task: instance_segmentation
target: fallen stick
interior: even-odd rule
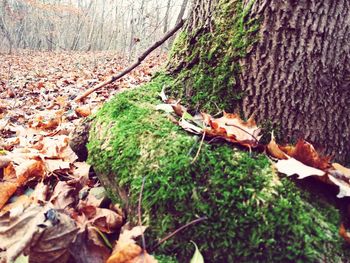
[[[110,77],[105,81],[99,84],[98,85],[87,90],[81,95],[76,98],[75,101],[78,102],[90,95],[90,94],[103,87],[121,78],[130,72],[135,68],[140,65],[143,60],[153,51],[161,45],[175,33],[183,26],[185,20],[181,20],[178,24],[176,24],[174,28],[167,33],[166,33],[164,37],[156,42],[150,47],[142,54],[138,58],[136,62],[130,66],[120,73],[116,75]]]

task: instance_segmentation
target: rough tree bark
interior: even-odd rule
[[[350,161],[350,109],[348,105],[350,97],[350,2],[345,0],[335,1],[331,0],[273,1],[259,0],[254,1],[216,0],[195,0],[187,25],[175,44],[175,48],[167,70],[177,77],[179,85],[175,85],[172,92],[197,109],[204,109],[208,111],[215,111],[215,105],[222,109],[239,111],[247,117],[255,112],[258,123],[265,125],[269,123],[279,130],[280,137],[287,141],[292,141],[302,137],[312,142],[316,147],[340,161]],[[223,73],[225,69],[230,73],[231,77]]]

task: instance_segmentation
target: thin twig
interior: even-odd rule
[[[90,94],[103,87],[121,78],[130,72],[138,66],[139,66],[144,59],[153,51],[161,45],[174,34],[183,26],[185,20],[181,20],[178,24],[176,24],[174,28],[167,33],[165,35],[163,38],[156,42],[143,53],[133,64],[120,73],[114,76],[112,76],[107,80],[97,85],[97,86],[87,90],[86,92],[76,98],[75,101],[78,102],[90,95]]]
[[[250,133],[238,126],[237,125],[225,123],[225,125],[230,126],[237,128],[251,136],[254,140],[255,139],[256,142],[260,142],[259,141],[254,135]]]
[[[144,234],[142,230],[142,206],[141,208],[142,202],[142,196],[145,183],[145,177],[143,177],[142,182],[142,184],[139,196],[138,205],[138,223],[140,227],[141,231],[142,243],[142,248],[144,252],[146,249],[146,244]]]
[[[175,235],[179,232],[192,225],[200,222],[207,219],[207,217],[202,217],[188,223],[183,226],[182,226],[171,233],[159,241],[156,245],[151,248],[150,252],[152,252],[160,246],[161,244]]]
[[[200,153],[205,137],[206,133],[204,130],[202,137],[199,147],[196,154],[194,158],[191,162],[192,165],[197,159]]]

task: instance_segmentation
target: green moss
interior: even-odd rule
[[[160,102],[156,97],[162,86],[171,84],[173,80],[161,75],[151,83],[136,90],[121,93],[105,105],[98,113],[90,130],[89,160],[108,188],[118,194],[121,187],[124,192],[121,197],[130,214],[128,220],[136,222],[136,214],[137,201],[143,178],[145,182],[143,197],[143,223],[150,226],[147,232],[147,244],[149,248],[160,238],[198,217],[207,216],[207,220],[186,229],[164,243],[154,252],[178,257],[179,262],[188,262],[193,253],[193,246],[188,242],[193,239],[208,262],[315,262],[319,261],[338,262],[343,255],[342,241],[338,235],[339,216],[336,210],[327,204],[315,201],[306,193],[302,193],[289,179],[279,179],[271,169],[269,160],[263,155],[250,154],[233,149],[232,145],[211,145],[204,143],[196,160],[192,163],[200,144],[198,138],[187,133],[169,120],[166,114],[155,111],[155,105]]]
[[[256,33],[259,27],[259,22],[255,19],[248,19],[247,15],[254,1],[252,1],[243,9],[243,1],[221,0],[218,4],[213,15],[212,25],[202,32],[184,32],[180,34],[178,41],[174,44],[170,60],[171,65],[177,64],[181,70],[179,73],[175,72],[176,81],[172,89],[172,93],[175,97],[180,98],[192,108],[196,110],[201,109],[208,112],[216,112],[220,109],[224,109],[228,111],[233,111],[238,109],[238,104],[244,95],[239,86],[238,76],[241,70],[239,60],[246,55],[247,49],[253,45],[257,40]]]

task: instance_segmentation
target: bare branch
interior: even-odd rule
[[[175,27],[166,34],[163,38],[156,42],[150,47],[138,58],[136,62],[117,75],[112,76],[107,80],[99,84],[95,87],[89,89],[75,99],[76,102],[80,101],[88,96],[92,93],[101,88],[121,78],[130,72],[138,66],[139,66],[144,59],[153,51],[161,45],[174,34],[183,26],[184,22],[183,18]]]

